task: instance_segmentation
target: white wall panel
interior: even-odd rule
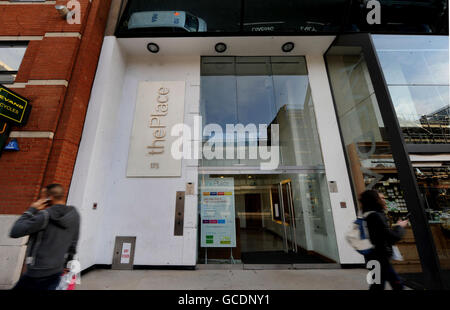
[[[352,222],[356,217],[351,188],[343,150],[330,87],[323,55],[306,55],[310,83],[322,151],[326,173],[328,181],[336,181],[338,189],[338,193],[330,193],[330,198],[340,261],[340,264],[363,263],[363,257],[352,248],[345,239],[345,234],[349,229]],[[347,208],[341,208],[340,202],[346,202]]]

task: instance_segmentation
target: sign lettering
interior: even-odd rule
[[[142,82],[139,84],[137,100],[128,160],[127,177],[172,177],[181,175],[181,159],[176,159],[170,154],[171,146],[176,137],[172,137],[170,134],[172,127],[184,121],[184,105],[185,85],[185,81],[163,81],[161,82]]]
[[[0,117],[5,121],[12,123],[16,125],[21,125],[25,123],[27,115],[29,111],[29,101],[21,96],[13,92],[5,87],[0,85]]]

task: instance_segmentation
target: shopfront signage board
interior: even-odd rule
[[[29,104],[29,100],[17,94],[11,90],[1,85],[0,86],[0,117],[4,121],[9,123],[13,125],[23,125],[27,120],[30,110]]]
[[[18,94],[14,92],[8,88],[0,84],[0,157],[8,140],[12,125],[13,126],[21,126],[26,125],[32,107],[29,100]]]

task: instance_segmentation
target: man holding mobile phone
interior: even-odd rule
[[[15,238],[19,238],[28,235],[30,236],[27,248],[26,261],[27,269],[13,289],[18,290],[54,290],[58,286],[61,276],[67,264],[75,256],[79,232],[80,218],[79,214],[75,208],[71,206],[66,206],[64,190],[60,184],[51,184],[42,189],[40,199],[31,204],[30,208],[16,221],[11,230],[10,237]]]

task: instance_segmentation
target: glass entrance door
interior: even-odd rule
[[[245,264],[289,264],[338,262],[339,260],[327,182],[325,173],[305,57],[300,56],[286,57],[261,56],[241,57],[201,57],[201,113],[203,120],[202,148],[204,157],[200,160],[199,191],[199,241],[198,263],[226,263],[241,262]],[[261,167],[269,161],[276,164],[268,170]],[[265,147],[271,155],[269,159],[260,152]]]
[[[296,220],[292,195],[291,180],[287,179],[277,184],[279,188],[278,192],[280,197],[281,214],[282,224],[284,228],[284,238],[285,252],[288,253],[291,251],[295,253],[297,252],[296,229]]]
[[[326,180],[324,171],[305,171],[297,173],[279,174],[201,175],[199,179],[200,197],[199,201],[200,231],[199,263],[232,263],[257,264],[320,264],[338,262],[338,256],[333,222],[328,194],[326,187]]]

